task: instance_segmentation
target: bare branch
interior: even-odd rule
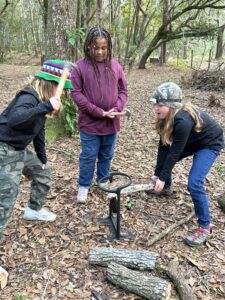
[[[10,6],[11,3],[7,0],[5,0],[5,4],[1,11],[0,10],[0,15],[2,15],[7,8],[9,4]]]

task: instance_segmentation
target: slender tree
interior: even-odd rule
[[[198,26],[193,26],[194,22],[199,15],[208,9],[212,9],[217,10],[225,8],[225,4],[224,1],[216,0],[196,0],[188,1],[185,0],[181,1],[174,1],[173,5],[171,5],[170,11],[170,16],[167,22],[163,23],[158,29],[157,32],[150,42],[143,54],[140,60],[139,64],[139,68],[141,69],[145,68],[145,64],[152,52],[160,46],[163,42],[167,42],[175,39],[179,39],[183,37],[193,37],[208,36],[218,30],[218,26],[215,25],[202,28]],[[170,29],[168,32],[168,25]]]

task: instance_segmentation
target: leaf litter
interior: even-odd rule
[[[62,137],[54,143],[53,148],[48,148],[49,163],[53,171],[51,190],[44,206],[58,215],[55,223],[33,222],[26,222],[22,219],[23,209],[26,206],[31,184],[23,177],[19,196],[10,221],[0,245],[1,264],[9,273],[8,286],[0,293],[0,299],[5,300],[21,299],[25,300],[44,299],[66,299],[87,300],[95,299],[95,294],[108,299],[142,299],[105,281],[105,269],[89,265],[87,260],[90,248],[101,246],[100,238],[111,236],[108,227],[99,224],[99,219],[108,216],[108,205],[105,193],[93,185],[90,190],[87,205],[77,205],[76,200],[79,156],[80,148],[79,140],[66,137]],[[147,196],[144,192],[121,196],[121,211],[122,215],[121,228],[122,232],[135,234],[135,238],[128,241],[114,241],[106,244],[107,246],[127,249],[156,251],[159,255],[158,264],[167,265],[171,259],[177,258],[186,279],[199,299],[210,300],[221,300],[225,298],[225,227],[225,217],[216,200],[224,194],[224,178],[225,162],[223,150],[207,178],[206,189],[209,194],[214,236],[203,246],[197,249],[192,249],[183,244],[182,238],[196,227],[195,219],[177,229],[150,247],[147,246],[148,240],[169,226],[187,216],[193,208],[190,197],[186,189],[187,177],[191,162],[188,158],[177,164],[173,173],[173,196],[169,198],[159,198]],[[167,81],[178,81],[189,72],[169,67],[154,67],[144,70],[133,70],[128,77],[129,87],[129,102],[127,106],[133,115],[130,120],[123,118],[112,165],[112,171],[125,173],[132,177],[132,184],[149,183],[155,164],[157,151],[158,137],[153,130],[154,113],[148,99],[156,87],[161,83]],[[11,65],[0,65],[1,75],[5,80],[0,90],[2,110],[12,97],[17,89],[22,86],[26,76],[34,72],[36,68]],[[216,91],[216,96],[220,101],[222,107],[208,107],[209,92],[186,87],[184,91],[185,97],[212,115],[224,127],[224,93]],[[132,210],[127,210],[126,205],[128,198],[132,203]],[[172,300],[178,299],[174,290]],[[74,157],[69,156],[64,153],[74,153]]]

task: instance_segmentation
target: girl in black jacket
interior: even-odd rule
[[[160,136],[156,166],[154,175],[155,185],[153,193],[156,195],[167,195],[171,194],[170,188],[171,186],[171,173],[176,163],[183,158],[189,156],[193,156],[193,161],[188,180],[188,191],[190,192],[194,205],[195,212],[199,226],[196,232],[183,240],[190,246],[198,246],[205,242],[211,231],[210,222],[211,222],[208,203],[208,198],[205,191],[204,182],[207,175],[216,158],[224,146],[223,131],[221,127],[206,113],[196,108],[190,103],[182,104],[181,101],[182,92],[179,86],[171,82],[160,85],[157,89],[150,100],[154,103],[154,109],[157,117],[155,127]]]
[[[36,74],[34,80],[25,88],[19,92],[0,116],[0,237],[10,217],[18,192],[20,180],[22,174],[32,179],[30,197],[28,205],[25,209],[23,217],[26,220],[55,221],[56,215],[42,208],[46,196],[50,188],[51,181],[50,174],[50,169],[46,166],[47,160],[45,146],[45,126],[46,116],[60,110],[61,102],[54,96],[64,67],[62,61],[56,60],[49,60],[44,63],[40,72]],[[64,88],[72,88],[69,76],[65,84]],[[26,147],[32,142],[36,153],[34,153]]]

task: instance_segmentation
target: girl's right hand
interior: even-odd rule
[[[50,100],[49,100],[54,110],[55,111],[59,111],[60,109],[61,103],[60,99],[55,97],[51,97]]]
[[[110,114],[113,112],[114,112],[114,108],[113,108],[108,111],[103,111],[103,117],[107,117],[112,119],[116,117],[115,116]]]

